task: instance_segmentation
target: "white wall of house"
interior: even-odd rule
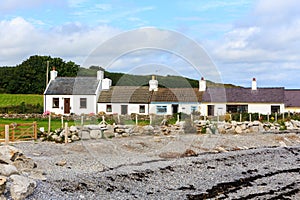
[[[54,112],[52,113],[64,115],[64,99],[66,98],[70,98],[70,113],[78,114],[78,115],[82,114],[97,113],[96,104],[96,95],[44,95],[44,112],[47,111]],[[86,108],[80,108],[80,98],[86,98]],[[58,107],[53,107],[53,98],[58,98],[59,102],[59,103]]]
[[[71,111],[76,114],[84,114],[97,113],[96,104],[97,104],[96,99],[96,95],[73,95],[73,104],[70,104],[74,106],[72,106]],[[80,98],[86,98],[86,107],[81,108],[80,105]]]
[[[284,104],[268,103],[227,103],[213,104],[215,103],[203,103],[201,106],[201,115],[208,115],[208,105],[213,105],[214,107],[214,116],[227,114],[226,113],[226,105],[248,105],[248,112],[251,113],[257,113],[266,114],[271,113],[271,106],[279,106],[280,108],[280,112],[283,112],[285,109]]]
[[[167,115],[171,115],[173,114],[173,110],[172,105],[178,105],[178,109],[177,112],[183,112],[181,113],[191,114],[193,109],[194,110],[200,113],[200,104],[198,103],[187,103],[168,102],[164,103],[151,103],[149,106],[149,112],[150,114]],[[161,111],[165,110],[165,112],[158,112],[159,110]]]
[[[284,110],[284,104],[268,103],[263,104],[259,104],[255,103],[257,104],[248,104],[248,111],[249,113],[253,113],[268,114],[268,113],[271,114],[271,106],[280,106],[280,112],[284,112],[285,108]]]
[[[284,113],[285,112],[296,113],[300,113],[300,107],[285,107]]]
[[[201,115],[208,116],[208,106],[210,105],[214,107],[214,110],[213,115],[215,116],[219,115],[223,115],[226,114],[226,104],[224,103],[205,103],[201,104],[201,106],[200,111]]]
[[[105,112],[107,114],[114,114],[116,113],[121,114],[122,105],[125,106],[127,106],[127,114],[137,113],[143,115],[143,114],[147,115],[148,114],[148,110],[149,106],[148,104],[144,104],[128,103],[98,103],[98,112]],[[145,112],[140,112],[140,106],[144,106],[145,108]],[[111,112],[107,111],[107,105],[111,105]]]

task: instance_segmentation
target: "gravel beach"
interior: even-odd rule
[[[273,134],[209,135],[195,135],[191,134],[162,136],[135,136],[120,138],[89,140],[84,140],[67,144],[58,144],[50,142],[23,142],[12,144],[22,151],[26,156],[31,158],[37,163],[37,167],[45,172],[46,180],[39,180],[34,193],[27,199],[146,199],[300,199],[300,138],[298,134]]]

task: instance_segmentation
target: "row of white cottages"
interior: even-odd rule
[[[244,112],[265,114],[277,112],[279,113],[286,112],[300,112],[300,90],[287,90],[282,87],[270,88],[257,88],[256,80],[252,79],[252,87],[248,88],[236,87],[238,88],[206,88],[206,81],[202,78],[199,82],[199,88],[162,88],[158,87],[158,81],[153,78],[149,82],[149,86],[112,86],[111,80],[104,77],[104,71],[98,71],[97,77],[57,77],[57,71],[50,71],[50,81],[44,93],[44,111],[49,111],[56,114],[68,115],[73,113],[77,115],[103,112],[107,114],[120,114],[122,115],[135,113],[140,114],[148,114],[169,115],[181,112],[189,114],[193,112],[199,112],[204,116],[221,115],[228,113]]]

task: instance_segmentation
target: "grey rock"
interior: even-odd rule
[[[79,133],[79,137],[83,140],[91,139],[90,134],[90,132],[88,131],[82,130],[84,131],[80,131]]]
[[[6,188],[6,185],[7,181],[6,177],[2,176],[0,176],[0,195],[3,194]]]
[[[4,176],[8,176],[7,177],[12,175],[13,174],[19,174],[19,172],[15,166],[14,165],[0,164],[0,175]]]
[[[10,192],[13,200],[23,200],[33,193],[36,186],[36,182],[33,179],[26,177],[18,175],[13,175],[9,177],[12,179],[12,184],[10,188]]]
[[[101,130],[91,130],[90,133],[90,138],[93,139],[97,139],[101,137]]]

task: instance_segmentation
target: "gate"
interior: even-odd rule
[[[13,123],[9,125],[9,141],[13,141],[11,142],[18,141],[33,140],[37,139],[37,123],[35,122],[31,123],[23,123],[21,124]],[[0,142],[4,142],[5,140],[5,126],[4,124],[0,124]]]

